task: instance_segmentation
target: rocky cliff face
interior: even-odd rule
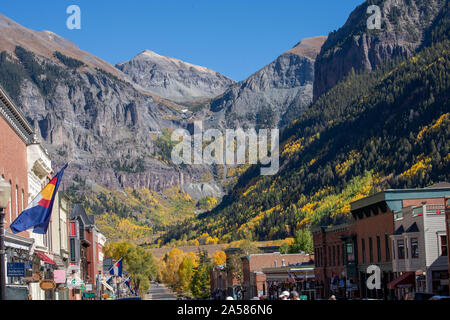
[[[68,160],[73,160],[68,170],[69,175],[76,174],[82,177],[88,177],[100,184],[113,188],[131,187],[158,190],[190,182],[195,173],[186,168],[182,170],[156,159],[160,151],[155,143],[163,128],[175,128],[183,125],[178,119],[177,111],[155,102],[153,98],[137,91],[129,84],[115,80],[99,71],[86,70],[82,72],[74,72],[59,79],[54,91],[44,97],[35,83],[28,79],[24,80],[19,100],[25,113],[33,122],[46,147],[51,151],[56,168]]]
[[[326,37],[316,37],[303,40],[290,50],[284,53],[274,61],[257,72],[244,81],[235,84],[222,95],[212,100],[210,104],[210,111],[214,113],[211,122],[220,127],[273,127],[286,124],[291,120],[305,107],[311,103],[314,74],[314,61]]]
[[[315,100],[345,77],[352,69],[356,71],[368,69],[373,70],[385,61],[400,57],[408,57],[418,49],[427,39],[427,32],[445,5],[445,0],[382,0],[378,1],[367,1],[356,8],[350,15],[344,26],[337,31],[331,33],[323,46],[319,55],[316,60],[315,65],[314,100]],[[367,13],[367,8],[373,4],[378,5],[381,12],[381,29],[368,30],[367,25],[367,20],[372,15]]]
[[[116,67],[124,73],[129,76],[132,81],[149,91],[161,96],[175,101],[182,102],[205,98],[210,98],[219,95],[225,91],[234,81],[219,73],[201,66],[193,65],[174,58],[166,57],[149,50],[144,51],[129,61],[117,64]]]
[[[35,127],[37,135],[51,154],[54,168],[57,169],[68,161],[73,161],[66,171],[67,181],[75,175],[93,180],[97,183],[112,188],[134,187],[160,190],[177,185],[183,185],[201,179],[208,167],[190,167],[182,168],[174,166],[161,156],[161,146],[157,144],[163,129],[184,127],[188,126],[178,105],[137,88],[134,84],[126,81],[126,76],[106,62],[77,48],[74,44],[50,32],[36,32],[23,27],[0,14],[0,60],[2,73],[0,77],[1,83],[9,91],[28,119]],[[62,54],[59,59],[55,55],[55,51]]]
[[[216,181],[202,182],[206,176],[214,176],[214,169],[209,166],[174,166],[169,159],[166,133],[175,128],[192,128],[192,120],[203,119],[213,127],[269,127],[286,123],[311,102],[314,60],[326,37],[306,39],[243,82],[236,84],[231,80],[213,71],[147,51],[139,55],[134,59],[115,68],[103,60],[79,49],[72,43],[49,31],[38,32],[25,28],[0,14],[0,81],[22,108],[45,146],[51,153],[55,170],[71,159],[71,164],[66,172],[69,179],[78,176],[109,188],[148,188],[159,191],[174,186],[183,186],[197,198],[208,195],[219,197],[223,195],[223,191]],[[205,97],[194,111],[185,112],[186,107],[164,97],[193,103],[191,99]],[[209,104],[207,98],[221,93]],[[164,98],[154,94],[159,87]],[[201,109],[202,103],[209,107]]]

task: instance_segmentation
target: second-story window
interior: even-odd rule
[[[372,239],[373,238],[369,237],[369,255],[370,263],[373,263],[373,248]]]
[[[411,258],[415,259],[419,258],[419,252],[418,243],[418,239],[416,238],[411,238]]]
[[[404,240],[399,240],[397,241],[398,253],[398,259],[405,259],[405,255]]]
[[[336,246],[337,252],[337,264],[338,266],[341,265],[340,260],[340,246],[338,245]]]
[[[447,236],[445,235],[441,235],[440,238],[440,244],[441,250],[440,255],[443,256],[447,256],[448,254],[447,240]]]
[[[389,242],[389,235],[387,234],[385,234],[385,252],[386,256],[385,260],[386,262],[390,261],[390,257]]]
[[[381,240],[379,235],[378,234],[376,238],[377,242],[377,256],[378,262],[381,262]]]
[[[333,253],[333,266],[336,266],[336,249],[334,245],[332,249]]]
[[[19,208],[18,193],[19,195],[18,191],[18,187],[16,184],[15,193],[15,218],[17,218],[19,214]]]
[[[347,261],[351,263],[351,262],[355,262],[355,257],[352,243],[347,243],[346,246]]]
[[[366,255],[365,244],[365,240],[363,239],[361,239],[362,256],[362,263],[365,264],[366,262]]]

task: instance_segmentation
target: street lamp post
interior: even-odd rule
[[[7,182],[0,178],[0,300],[6,300],[6,272],[5,257],[6,253],[5,248],[5,220],[4,222],[5,214],[5,210],[10,200],[11,190],[11,185]]]

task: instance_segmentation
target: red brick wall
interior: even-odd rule
[[[416,206],[421,206],[422,204],[422,202],[426,202],[428,204],[437,204],[444,205],[444,198],[431,198],[429,199],[411,199],[403,200],[403,207]]]
[[[214,291],[219,289],[220,290],[226,290],[227,288],[227,274],[225,270],[219,270],[215,268],[214,267],[211,271],[211,290]]]
[[[330,289],[330,279],[336,275],[342,278],[342,272],[345,270],[343,256],[343,241],[339,238],[343,235],[348,235],[355,232],[353,225],[344,230],[340,230],[324,232],[314,232],[313,236],[315,259],[315,278],[318,283],[323,286],[322,293],[324,297],[327,296]],[[333,261],[333,246],[335,251],[335,261]],[[329,258],[329,248],[331,248],[331,262]]]
[[[293,254],[283,255],[279,253],[273,253],[271,254],[265,254],[251,255],[248,265],[248,269],[250,272],[257,271],[262,271],[263,268],[274,267],[276,261],[276,267],[282,266],[282,261],[284,258],[285,265],[307,262],[314,258],[314,255],[297,254]]]
[[[1,135],[0,142],[0,174],[6,181],[10,182],[12,186],[11,195],[11,220],[9,208],[6,208],[5,220],[7,228],[17,217],[16,211],[19,215],[23,211],[28,204],[28,189],[27,166],[27,150],[26,145],[23,141],[9,125],[4,118],[0,115],[0,131]],[[26,231],[18,235],[28,238],[30,234]],[[16,186],[18,190],[18,200],[17,198],[18,208],[16,208]],[[22,193],[25,200],[24,202],[22,198]]]
[[[250,255],[249,258],[242,259],[243,267],[243,286],[247,288],[248,291],[251,286],[250,277],[255,277],[254,272],[258,271],[261,272],[263,268],[275,267],[275,261],[276,263],[276,267],[282,267],[282,260],[284,260],[284,265],[287,266],[291,264],[295,264],[304,262],[308,262],[312,259],[314,259],[314,255],[296,254],[289,254],[285,255],[278,253],[271,253]],[[262,285],[265,281],[256,285],[257,289],[258,290],[262,290]],[[252,285],[256,284],[254,282]]]
[[[385,234],[392,235],[394,231],[394,220],[393,213],[388,207],[386,213],[382,213],[378,207],[378,215],[371,214],[370,218],[363,215],[363,219],[357,219],[355,230],[357,235],[357,249],[358,253],[357,260],[359,265],[364,264],[370,264],[370,258],[369,237],[372,237],[373,255],[373,263],[378,263],[377,244],[377,235],[380,235],[381,258],[381,262],[391,261],[392,249],[392,245],[390,239],[388,242],[390,256],[386,258]],[[365,238],[365,252],[366,256],[365,263],[363,263],[363,252],[361,238]]]

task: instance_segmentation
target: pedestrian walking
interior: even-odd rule
[[[279,296],[281,300],[289,300],[290,293],[288,291],[284,291],[279,295],[281,296]]]
[[[299,295],[299,293],[298,292],[294,290],[294,291],[291,292],[290,296],[290,300],[300,300]]]

